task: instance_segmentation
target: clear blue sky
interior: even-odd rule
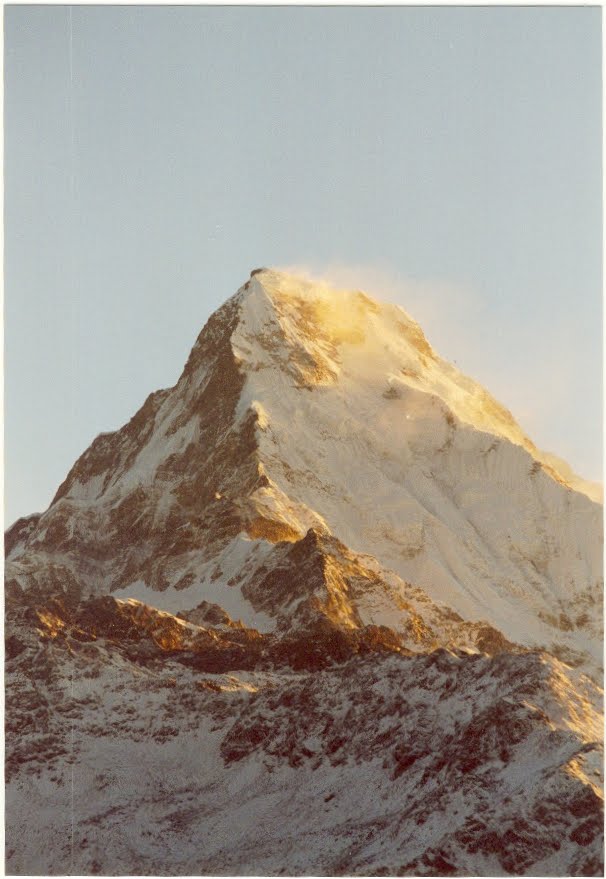
[[[306,265],[339,278],[353,271],[358,285],[401,304],[422,322],[437,350],[484,384],[512,410],[537,444],[568,459],[583,476],[601,479],[601,215],[601,8],[72,7],[60,6],[7,6],[5,10],[5,231],[6,521],[45,508],[72,463],[98,432],[117,428],[132,415],[150,391],[173,384],[206,317],[260,265]]]

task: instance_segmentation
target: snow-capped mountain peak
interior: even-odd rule
[[[479,384],[439,357],[427,340],[420,326],[401,306],[378,302],[360,290],[335,289],[326,283],[267,269],[255,270],[238,295],[241,305],[241,321],[234,337],[234,350],[245,366],[254,369],[266,365],[279,362],[279,354],[301,381],[315,387],[342,378],[360,385],[378,386],[390,399],[396,399],[409,388],[439,399],[455,418],[478,429],[506,439],[524,448],[556,479],[597,500],[599,488],[576,476],[564,462],[538,449],[524,433],[510,412]]]
[[[243,562],[242,539],[261,553],[277,541],[300,541],[310,529],[336,537],[355,552],[374,557],[385,570],[424,589],[432,601],[446,603],[465,619],[486,621],[517,642],[542,646],[555,644],[563,657],[599,655],[592,615],[586,612],[599,600],[601,579],[601,509],[549,467],[509,414],[483,388],[440,358],[431,348],[418,324],[398,306],[378,303],[360,290],[341,290],[266,268],[257,271],[205,324],[176,387],[152,394],[131,421],[116,433],[101,435],[75,464],[50,507],[37,521],[16,527],[9,536],[11,568],[20,583],[51,558],[86,583],[91,592],[139,590],[153,590],[175,610],[185,610],[204,599],[217,600],[218,583],[232,579]]]
[[[451,875],[543,874],[600,875],[599,721],[602,644],[602,511],[562,462],[549,462],[487,391],[438,356],[414,320],[398,306],[379,303],[360,290],[344,290],[262,268],[213,314],[199,334],[177,385],[152,393],[124,428],[97,437],[68,473],[47,511],[19,520],[6,534],[9,862],[17,873],[239,873]],[[80,820],[67,844],[63,831],[78,795]],[[262,838],[248,820],[252,804],[268,835]],[[34,807],[39,832],[24,835]],[[68,787],[65,816],[56,811]],[[139,766],[154,765],[150,782]]]

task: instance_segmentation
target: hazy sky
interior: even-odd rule
[[[565,457],[584,477],[601,478],[601,8],[497,8],[113,7],[5,6],[5,228],[6,521],[45,508],[68,469],[97,433],[117,428],[131,417],[150,391],[175,383],[196,336],[209,314],[243,283],[252,267],[303,265],[400,303],[420,321],[437,350],[484,384],[508,406],[537,444]]]

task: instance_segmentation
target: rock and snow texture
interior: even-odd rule
[[[47,511],[18,521],[7,533],[7,868],[16,873],[547,875],[601,875],[602,508],[593,489],[559,460],[536,449],[513,419],[485,390],[437,356],[414,321],[399,307],[379,304],[360,291],[342,291],[270,270],[260,270],[208,320],[175,387],[154,393],[122,430],[99,436],[74,465]]]

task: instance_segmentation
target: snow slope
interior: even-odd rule
[[[11,746],[7,768],[7,869],[16,874],[255,875],[602,875],[601,724],[593,704],[599,697],[592,682],[547,655],[503,653],[496,657],[442,649],[421,655],[367,654],[318,670],[275,669],[211,671],[190,664],[192,654],[149,649],[148,643],[122,637],[120,644],[100,634],[94,641],[81,636],[42,641],[43,649],[26,648],[10,659],[8,670],[7,736]]]
[[[599,661],[602,654],[601,638],[594,630],[602,589],[602,510],[551,468],[508,413],[485,390],[439,358],[430,348],[417,324],[398,307],[378,304],[359,291],[336,291],[272,271],[253,276],[242,305],[242,317],[231,341],[247,378],[237,412],[243,419],[251,409],[259,414],[257,434],[263,469],[270,483],[252,495],[258,508],[302,534],[313,524],[310,511],[347,546],[377,558],[384,566],[425,589],[434,600],[444,601],[467,619],[485,619],[516,641],[562,651],[589,652]]]

